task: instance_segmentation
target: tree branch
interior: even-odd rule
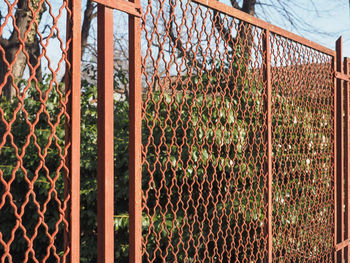
[[[215,27],[225,42],[229,44],[227,45],[233,49],[236,41],[236,38],[233,38],[231,33],[229,29],[225,28],[225,27],[221,18],[220,13],[214,10],[213,9],[214,23]]]
[[[6,39],[0,36],[0,45],[5,51],[8,47],[9,41]]]
[[[255,10],[256,0],[244,0],[243,3],[241,10],[242,11],[246,13],[251,15],[255,15]]]
[[[232,6],[233,7],[237,9],[240,9],[240,7],[237,1],[235,0],[230,0],[230,2]]]
[[[84,18],[82,26],[81,46],[81,56],[83,57],[84,54],[87,47],[87,43],[89,34],[89,30],[91,26],[92,21],[96,15],[93,13],[95,5],[93,4],[92,0],[87,0],[86,8],[85,9],[84,14]]]

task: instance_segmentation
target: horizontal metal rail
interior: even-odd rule
[[[214,0],[193,0],[191,1],[205,6],[223,13],[246,22],[261,28],[268,30],[273,33],[280,35],[286,38],[294,41],[329,55],[334,57],[336,53],[334,50],[328,48],[307,39],[298,35],[271,24],[261,19],[255,17],[232,7]]]
[[[339,251],[350,245],[350,239],[348,239],[344,241],[340,243],[339,243],[335,246],[335,250],[338,251]]]
[[[345,81],[350,81],[350,76],[346,74],[339,72],[335,72],[335,78]]]
[[[95,2],[103,5],[107,7],[115,9],[126,13],[137,17],[141,17],[142,15],[142,10],[141,5],[131,2],[124,0],[92,0]]]

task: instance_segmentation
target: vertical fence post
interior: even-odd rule
[[[337,92],[336,83],[337,79],[335,75],[334,74],[333,81],[333,101],[334,105],[333,112],[334,123],[333,121],[334,137],[333,155],[334,161],[334,168],[333,172],[334,174],[333,178],[334,182],[333,184],[334,190],[334,197],[333,195],[334,201],[334,231],[333,235],[334,239],[333,243],[334,249],[333,262],[336,262],[336,258],[337,252],[336,248],[337,244],[337,237],[336,239],[337,233],[337,193],[336,189],[337,177],[337,128]],[[336,71],[336,55],[337,57],[336,53],[332,60],[332,69],[335,74]]]
[[[267,211],[267,226],[265,226],[265,230],[267,237],[268,248],[267,249],[268,254],[267,257],[267,262],[272,263],[272,211],[273,207],[272,200],[272,182],[273,178],[272,171],[272,95],[271,72],[271,61],[270,38],[270,31],[265,29],[265,33],[263,43],[263,50],[265,58],[264,81],[266,84],[266,94],[265,111],[267,114],[267,138],[265,139],[267,143],[267,162],[265,170],[267,175],[267,204],[268,202]]]
[[[343,213],[342,206],[344,202],[342,193],[343,187],[343,169],[344,165],[343,158],[343,101],[342,82],[342,79],[336,79],[335,96],[335,115],[336,113],[335,122],[335,164],[336,168],[334,181],[335,183],[335,245],[342,242],[344,237],[343,224]],[[336,47],[335,70],[338,72],[343,73],[342,43],[342,36],[336,42]],[[335,253],[335,258],[336,262],[342,262],[343,250]]]
[[[349,229],[350,225],[349,218],[350,220],[349,213],[350,202],[349,195],[350,186],[349,167],[349,147],[350,137],[349,126],[350,116],[349,93],[349,81],[344,81],[344,104],[345,108],[344,110],[345,114],[344,127],[345,134],[344,139],[344,166],[345,188],[344,195],[345,203],[344,226],[345,227],[344,240],[349,240]],[[349,58],[344,58],[344,72],[348,78],[349,76],[349,64],[350,62]],[[345,251],[345,262],[348,263],[349,261],[349,248],[350,247],[346,246]]]
[[[113,98],[114,94],[113,89],[113,37],[113,9],[104,6],[98,3],[98,99],[97,97],[98,109],[98,201],[97,205],[98,225],[98,263],[114,263],[114,153],[114,125]]]
[[[142,208],[141,204],[142,198],[142,176],[141,163],[142,129],[141,111],[142,103],[141,70],[141,18],[129,15],[129,85],[130,110],[129,115],[130,120],[129,155],[129,221],[130,225],[129,238],[129,263],[142,263]],[[140,4],[140,0],[132,0],[135,4]]]
[[[70,234],[65,233],[65,249],[67,249],[67,242],[69,239],[70,247],[70,262],[75,263],[80,262],[80,119],[81,75],[81,2],[70,0],[68,5],[72,15],[71,19],[68,19],[67,24],[67,40],[72,42],[68,55],[68,60],[71,64],[67,68],[65,75],[66,91],[70,91],[68,106],[68,112],[70,116],[70,122],[66,122],[66,142],[71,143],[67,160],[69,172],[68,175],[70,177],[65,179],[65,195],[70,193],[70,223],[69,230]]]

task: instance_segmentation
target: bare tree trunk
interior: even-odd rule
[[[95,15],[93,12],[94,10],[94,6],[92,0],[87,0],[86,8],[84,12],[84,18],[82,26],[81,46],[81,56],[83,57],[84,54],[87,46],[88,36],[89,36],[89,32],[91,25],[93,19]]]
[[[17,10],[15,16],[15,23],[19,30],[19,36],[17,30],[13,30],[13,31],[8,41],[3,40],[1,45],[5,52],[5,61],[1,56],[1,68],[0,83],[4,84],[2,92],[7,99],[11,99],[12,97],[16,95],[16,90],[13,84],[19,77],[23,75],[25,64],[26,57],[22,51],[25,47],[21,43],[20,45],[19,39],[23,39],[25,32],[28,28],[30,20],[28,13],[27,1],[20,0],[17,5]],[[11,64],[15,60],[16,60],[11,69],[5,64]],[[4,78],[7,74],[7,80]],[[18,52],[19,48],[21,51]]]
[[[94,13],[95,6],[92,0],[87,0],[86,8],[85,8],[84,12],[84,16],[82,25],[81,38],[81,56],[83,59],[83,55],[84,55],[88,45],[88,39],[92,21],[96,15],[96,12]],[[60,80],[64,82],[66,77],[66,72],[65,72]]]
[[[241,21],[239,26],[241,29],[240,34],[240,38],[243,44],[246,38],[247,39],[247,43],[245,46],[243,55],[244,54],[248,54],[248,57],[250,57],[252,50],[253,40],[254,37],[252,33],[252,25]],[[251,15],[255,15],[255,10],[256,0],[244,0],[241,10],[246,13]]]
[[[252,30],[252,26],[246,22],[242,21],[239,22],[238,29],[239,31],[235,37],[232,36],[232,32],[228,29],[224,27],[224,23],[220,17],[220,13],[216,11],[212,11],[214,12],[214,24],[218,32],[220,32],[221,36],[228,44],[233,50],[236,45],[243,45],[245,42],[248,49],[251,47],[253,41]],[[231,5],[236,8],[246,13],[251,15],[255,15],[256,0],[244,0],[241,8],[235,0],[231,0]],[[245,53],[249,50],[245,50],[244,53]]]
[[[37,80],[40,84],[43,80],[43,78],[42,69],[40,64],[40,60],[39,62],[38,59],[41,53],[40,49],[40,45],[38,36],[35,36],[34,42],[30,45],[28,45],[28,49],[30,49],[31,50],[29,59],[30,59],[29,61],[31,65],[37,67],[34,73]]]
[[[18,28],[18,31],[14,29],[8,41],[0,36],[0,44],[3,50],[5,50],[5,61],[2,55],[0,58],[0,87],[2,87],[2,94],[9,100],[16,96],[17,91],[16,84],[23,76],[24,71],[28,63],[34,64],[41,63],[36,59],[40,53],[39,42],[37,35],[37,24],[39,24],[43,13],[46,9],[45,5],[38,0],[33,0],[29,1],[25,0],[19,0],[17,4],[17,10],[15,14],[15,23]],[[35,74],[40,82],[42,80],[40,64]],[[35,11],[39,9],[36,17],[34,18],[30,8]],[[29,61],[27,61],[24,51],[29,55]],[[35,18],[36,23],[29,24]],[[26,32],[28,33],[25,39],[24,39]],[[13,66],[9,68],[7,64],[11,65]],[[25,42],[21,43],[20,40]]]

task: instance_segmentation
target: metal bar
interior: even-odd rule
[[[142,263],[142,208],[141,204],[142,198],[142,172],[141,168],[142,124],[141,110],[142,104],[141,71],[141,20],[140,18],[129,15],[129,64],[130,88],[129,86],[130,110],[129,114],[130,122],[130,128],[129,147],[130,151],[129,160],[129,204],[130,224],[129,241],[130,245],[129,250],[129,263]],[[140,5],[140,0],[132,0],[136,5]]]
[[[114,147],[114,135],[113,131],[114,126],[113,109],[113,53],[113,9],[100,4],[98,6],[98,102],[98,179],[98,202],[97,207],[98,215],[98,263],[114,263],[114,157],[113,153]]]
[[[316,43],[305,38],[295,34],[257,18],[248,14],[237,9],[217,1],[213,0],[191,0],[196,3],[197,3],[226,14],[233,17],[244,21],[258,27],[265,29],[289,39],[297,42],[329,55],[335,56],[335,51]]]
[[[349,82],[350,80],[350,76],[344,73],[340,72],[335,72],[335,76],[337,79],[341,79],[341,80]]]
[[[67,69],[65,74],[66,82],[66,91],[70,92],[69,98],[68,109],[70,117],[70,122],[66,122],[66,142],[71,143],[68,156],[69,171],[68,178],[65,179],[65,196],[70,193],[70,219],[69,234],[65,232],[65,242],[70,241],[70,262],[75,263],[80,262],[80,121],[81,73],[81,1],[69,1],[69,8],[72,13],[72,17],[67,23],[67,39],[71,40],[71,45],[68,56],[68,61],[70,61],[70,65]],[[68,245],[66,242],[65,246],[66,250]]]
[[[272,101],[272,96],[271,73],[271,62],[270,39],[270,31],[265,29],[265,34],[263,42],[263,50],[265,58],[264,81],[266,84],[266,97],[265,110],[267,113],[267,139],[266,137],[267,145],[267,157],[268,157],[266,170],[267,174],[267,201],[268,205],[267,218],[267,227],[266,232],[268,240],[268,249],[267,261],[272,262],[272,208],[272,182],[273,178],[272,171]]]
[[[343,220],[342,205],[344,202],[342,194],[343,182],[343,118],[342,113],[343,109],[343,105],[342,80],[338,79],[336,81],[336,119],[336,138],[335,142],[336,146],[336,161],[335,163],[336,167],[335,186],[336,196],[335,200],[336,218],[336,222],[335,231],[336,229],[335,238],[336,244],[343,242]],[[343,69],[342,56],[342,36],[336,42],[336,70],[341,73]],[[337,262],[341,262],[342,254],[344,253],[337,253]]]
[[[334,110],[333,114],[334,120],[333,126],[334,132],[334,149],[333,147],[334,155],[334,181],[333,185],[334,189],[334,248],[335,252],[334,253],[333,262],[336,262],[337,257],[336,245],[337,247],[337,237],[336,239],[337,233],[337,193],[336,189],[337,181],[337,143],[336,145],[337,139],[337,93],[336,82],[337,80],[334,74],[333,82],[333,86],[334,98],[333,96]],[[337,69],[336,64],[336,57],[333,57],[332,62],[332,69],[335,73]]]
[[[349,220],[350,219],[349,214],[350,201],[349,196],[350,183],[349,170],[349,147],[350,137],[349,126],[350,116],[349,93],[349,82],[344,82],[344,104],[345,108],[344,110],[345,114],[344,119],[345,119],[344,124],[344,129],[345,133],[344,140],[344,166],[345,188],[344,195],[345,203],[344,226],[344,239],[349,239],[349,232],[350,234],[349,227],[350,227]],[[344,58],[344,74],[349,75],[349,65],[350,61],[349,58]],[[347,246],[345,249],[345,262],[349,262],[349,249]]]
[[[71,99],[71,126],[72,124],[71,137],[71,181],[71,262],[76,263],[80,262],[80,128],[81,122],[80,118],[81,76],[81,5],[80,1],[72,1],[73,24],[72,33],[73,33],[72,38],[73,39],[72,46],[72,83],[71,92],[72,90]]]
[[[336,251],[339,251],[349,246],[350,244],[350,239],[347,239],[342,242],[336,245],[335,248]]]
[[[124,0],[92,0],[95,2],[103,5],[129,14],[137,17],[141,17],[142,15],[142,9],[140,3],[138,4]]]

